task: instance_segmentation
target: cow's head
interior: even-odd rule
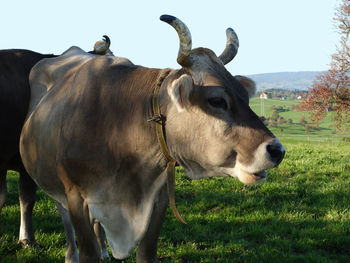
[[[160,19],[172,25],[176,30],[180,39],[180,47],[177,60],[182,67],[177,73],[170,76],[164,84],[171,99],[171,103],[168,109],[167,124],[167,139],[172,155],[184,168],[189,178],[196,179],[212,176],[229,176],[236,177],[242,182],[246,184],[259,182],[264,180],[266,176],[265,170],[277,166],[283,159],[285,150],[279,141],[265,126],[249,106],[249,98],[255,93],[255,83],[248,78],[241,76],[232,76],[226,69],[224,65],[231,61],[237,53],[238,45],[238,38],[232,29],[227,30],[227,41],[225,50],[219,57],[209,49],[203,48],[191,49],[191,35],[185,24],[175,17],[164,15]]]

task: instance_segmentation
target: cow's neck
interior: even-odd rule
[[[152,103],[153,116],[147,121],[151,121],[155,123],[155,128],[159,145],[164,156],[167,162],[166,171],[167,176],[168,196],[169,194],[170,207],[178,221],[183,222],[181,223],[187,224],[181,216],[176,206],[175,197],[175,171],[176,161],[171,155],[168,148],[166,143],[165,134],[166,116],[161,113],[159,101],[160,97],[160,90],[163,82],[170,73],[170,69],[166,69],[161,71],[160,75],[158,78],[154,87]]]

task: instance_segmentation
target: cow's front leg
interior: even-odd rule
[[[6,178],[7,170],[5,169],[0,169],[0,216],[3,207],[6,201],[7,197],[7,191]],[[0,225],[0,235],[2,234],[1,223]]]
[[[32,213],[36,199],[36,194],[37,186],[33,180],[30,177],[23,167],[19,169],[20,174],[19,181],[19,196],[21,219],[19,237],[19,243],[26,247],[28,246],[31,247],[39,248],[39,247],[35,240],[34,231],[32,223]]]
[[[160,234],[161,228],[165,218],[166,212],[168,205],[168,200],[167,185],[165,184],[161,189],[155,202],[151,218],[147,231],[145,235],[141,241],[137,251],[137,263],[149,263],[158,262],[157,255],[157,248],[158,238]]]
[[[81,195],[79,191],[76,186],[71,186],[68,190],[66,186],[66,191],[69,211],[70,217],[74,227],[76,234],[78,243],[79,251],[79,263],[93,263],[100,262],[101,255],[100,254],[100,248],[97,241],[96,236],[93,229],[93,224],[90,220],[89,212],[88,207],[86,203]]]

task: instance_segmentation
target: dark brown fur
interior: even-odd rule
[[[25,170],[19,155],[19,140],[20,134],[27,112],[30,98],[29,73],[32,67],[39,61],[44,58],[53,57],[53,55],[44,55],[28,50],[11,49],[0,51],[0,121],[1,125],[0,148],[0,212],[6,200],[7,195],[6,180],[6,174],[9,169],[20,172],[19,187],[19,195],[21,210],[25,217],[26,227],[28,230],[28,236],[24,239],[18,241],[27,245],[35,245],[35,239],[32,224],[32,211],[35,200],[36,185]]]

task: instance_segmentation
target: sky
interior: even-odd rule
[[[44,0],[12,0],[2,2],[0,13],[1,34],[0,49],[22,48],[42,53],[60,54],[72,46],[78,46],[87,51],[92,50],[93,44],[105,34],[111,38],[111,49],[116,56],[126,57],[136,64],[148,67],[163,68],[180,68],[176,61],[179,44],[177,32],[170,26],[158,19],[163,14],[169,14],[178,17],[188,26],[192,36],[192,47],[205,47],[211,49],[219,56],[224,49],[226,42],[225,28],[231,27],[236,31],[240,44],[237,56],[226,67],[234,75],[244,75],[275,72],[314,71],[322,71],[328,69],[332,54],[336,52],[336,47],[339,43],[339,37],[333,19],[336,7],[340,4],[339,0],[220,0],[213,1],[197,0],[150,0],[146,1],[126,0],[121,1],[117,0],[62,0],[58,1]]]

